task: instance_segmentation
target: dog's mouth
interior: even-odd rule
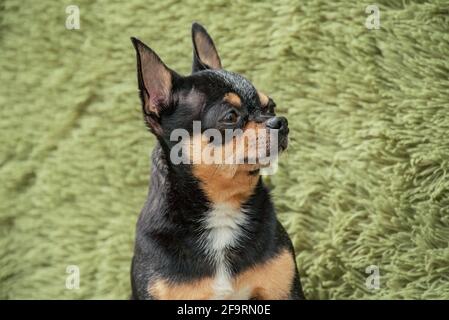
[[[184,163],[219,166],[222,168],[233,167],[240,171],[245,171],[251,174],[256,174],[262,169],[269,168],[272,164],[276,162],[280,154],[288,148],[288,133],[279,133],[279,130],[261,130],[261,134],[250,135],[246,136],[242,134],[231,138],[223,143],[219,135],[211,140],[211,136],[200,134],[177,143],[182,147],[177,147],[178,152],[171,152],[170,156],[173,163],[180,162]]]
[[[285,136],[284,136],[280,138],[279,147],[279,153],[281,153],[287,149],[288,147],[288,135],[287,135]]]
[[[256,176],[260,174],[260,168],[255,169],[251,170],[247,173],[252,176]]]
[[[267,143],[266,149],[264,153],[260,154],[253,155],[252,157],[246,155],[243,159],[243,163],[248,164],[252,164],[261,168],[268,167],[271,161],[275,160],[282,153],[288,148],[288,135],[279,138],[277,144],[277,149],[275,144],[273,147],[270,143]]]

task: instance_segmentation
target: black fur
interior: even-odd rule
[[[155,119],[160,130],[155,132],[158,142],[153,152],[151,179],[148,197],[137,223],[135,246],[131,270],[132,299],[153,299],[148,290],[149,285],[156,275],[177,283],[214,275],[213,265],[204,251],[198,244],[203,231],[200,222],[211,209],[212,205],[193,174],[191,165],[187,164],[174,165],[169,158],[169,153],[176,141],[170,141],[170,133],[177,128],[183,128],[192,133],[192,122],[196,120],[201,121],[202,129],[215,128],[221,129],[228,128],[230,124],[224,124],[221,119],[233,107],[223,101],[223,96],[230,92],[236,93],[241,98],[243,107],[235,110],[239,117],[233,128],[240,128],[248,121],[264,122],[274,116],[273,108],[263,109],[256,90],[249,81],[240,75],[222,70],[212,70],[198,62],[198,57],[194,58],[194,74],[183,77],[170,70],[172,81],[168,103],[162,106],[160,115],[150,114],[145,108],[146,90],[141,71],[141,59],[137,49],[138,79],[146,122],[151,130]],[[241,206],[248,219],[245,229],[245,238],[240,241],[238,247],[227,249],[226,255],[234,275],[250,267],[268,260],[287,247],[295,258],[293,246],[285,230],[276,218],[274,207],[267,189],[260,177],[252,196]],[[304,298],[297,270],[289,298],[296,299]],[[143,44],[133,39],[136,49]]]
[[[152,170],[149,196],[138,220],[137,225],[135,248],[132,266],[132,283],[133,297],[137,299],[152,299],[148,292],[148,286],[152,275],[156,274],[164,278],[168,278],[175,282],[187,281],[213,275],[214,270],[204,251],[198,245],[201,226],[199,222],[210,210],[210,205],[206,196],[187,167],[170,170],[162,148],[158,145],[155,149],[152,156]],[[237,274],[249,267],[263,262],[273,257],[283,248],[288,248],[294,257],[294,250],[286,231],[276,218],[274,208],[268,190],[260,179],[252,196],[243,207],[249,218],[246,231],[248,237],[241,241],[239,247],[228,250],[227,257],[231,263],[233,273]],[[291,292],[291,299],[304,298],[297,269],[295,279]]]

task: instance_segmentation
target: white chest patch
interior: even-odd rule
[[[202,244],[207,253],[214,264],[216,271],[214,283],[214,299],[249,299],[250,291],[245,289],[237,291],[233,288],[232,281],[229,270],[229,264],[225,255],[227,248],[238,246],[238,241],[245,236],[243,226],[247,223],[245,214],[240,210],[234,208],[226,204],[217,204],[209,213],[206,219],[204,220],[205,236]]]

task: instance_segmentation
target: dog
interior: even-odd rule
[[[166,66],[155,52],[136,38],[131,38],[137,57],[137,75],[144,120],[147,126],[158,140],[152,154],[152,170],[148,197],[137,222],[134,254],[131,266],[132,299],[178,300],[191,299],[224,299],[241,300],[304,299],[292,243],[287,233],[276,217],[275,211],[268,189],[263,183],[260,171],[264,166],[258,162],[238,164],[192,163],[176,163],[172,161],[173,151],[180,139],[173,141],[172,134],[176,129],[183,129],[194,140],[199,139],[200,146],[212,142],[202,135],[207,129],[214,129],[222,135],[225,129],[247,131],[255,129],[278,133],[277,141],[266,140],[272,145],[277,142],[277,151],[281,152],[287,148],[289,132],[287,118],[275,116],[275,103],[269,96],[259,91],[243,76],[223,69],[213,40],[203,26],[195,22],[192,26],[193,56],[192,74],[183,77]],[[214,145],[231,145],[248,151],[252,146],[235,136]],[[193,133],[195,121],[201,125],[200,135]],[[191,150],[192,142],[183,150]]]

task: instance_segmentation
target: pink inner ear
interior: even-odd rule
[[[149,111],[156,114],[159,118],[161,112],[163,108],[167,106],[168,102],[168,96],[163,95],[159,94],[153,94],[148,101],[148,106],[147,106]]]
[[[217,52],[214,45],[208,37],[208,36],[202,33],[195,34],[195,40],[197,52],[200,60],[208,66],[213,69],[221,69],[221,62]]]
[[[141,62],[141,66],[142,76],[145,88],[147,94],[146,99],[145,107],[148,112],[153,113],[159,116],[162,108],[167,104],[169,99],[172,85],[171,73],[159,58],[152,50],[141,47],[139,51]]]

